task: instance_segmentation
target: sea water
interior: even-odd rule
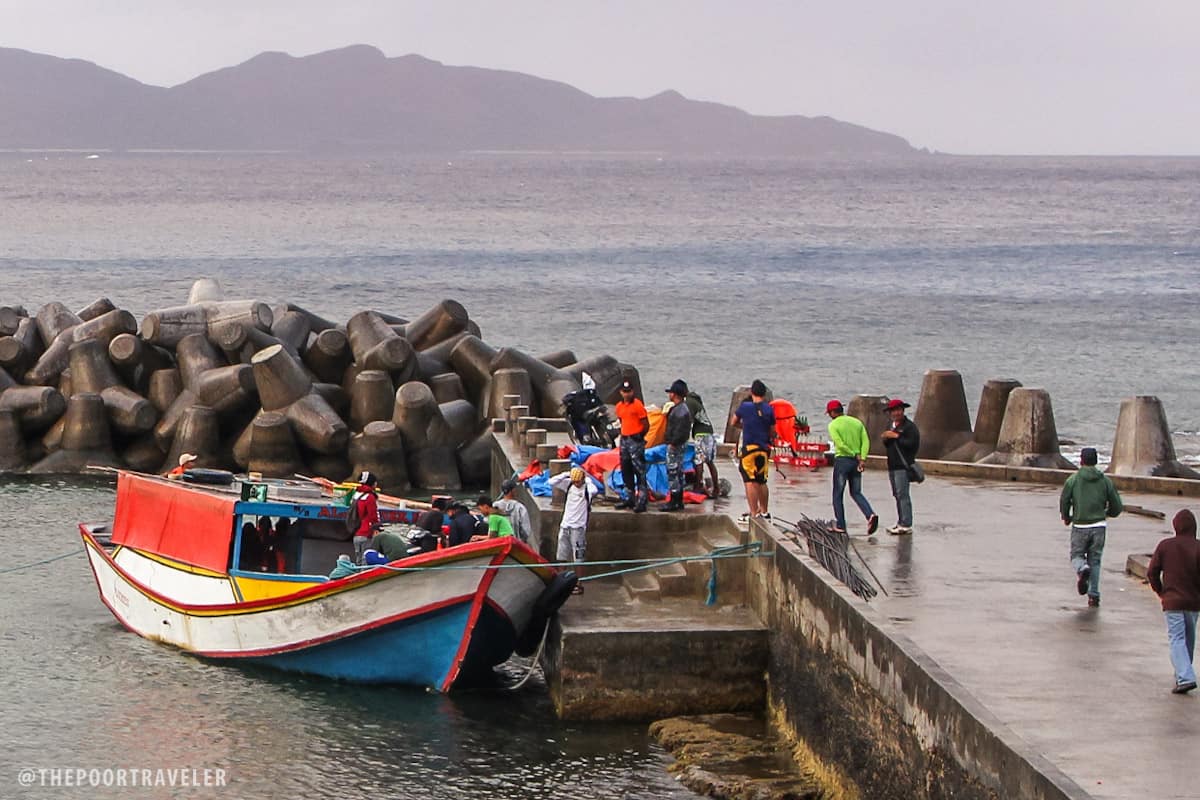
[[[819,426],[826,399],[866,392],[915,399],[924,369],[960,369],[973,410],[984,379],[1007,376],[1050,391],[1061,436],[1108,451],[1121,398],[1150,393],[1162,398],[1182,456],[1200,461],[1200,411],[1194,365],[1200,256],[1200,159],[931,159],[867,164],[572,157],[302,158],[297,156],[0,154],[0,304],[81,306],[102,295],[140,316],[151,309],[183,303],[195,277],[215,276],[230,296],[291,301],[337,321],[367,307],[412,317],[446,296],[463,302],[489,342],[538,353],[568,347],[583,357],[607,352],[638,366],[650,401],[679,376],[703,394],[716,421],[724,415],[731,387],[760,377]],[[537,681],[516,692],[471,692],[443,696],[402,688],[358,687],[200,661],[124,632],[100,603],[74,525],[108,518],[113,502],[111,483],[89,479],[15,478],[0,486],[0,797],[295,797],[683,797],[642,726],[557,722]],[[100,769],[224,769],[224,787],[82,788],[19,785],[20,769]]]

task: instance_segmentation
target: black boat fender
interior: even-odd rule
[[[578,582],[578,576],[572,571],[565,571],[557,574],[533,603],[529,622],[523,631],[519,633],[514,649],[517,655],[524,657],[532,656],[537,650],[550,619],[565,602]]]
[[[182,477],[185,482],[209,485],[228,485],[232,483],[234,479],[234,475],[231,471],[215,469],[198,468],[188,470],[183,473]]]

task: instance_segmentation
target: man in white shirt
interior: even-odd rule
[[[574,572],[582,579],[584,571],[581,565],[586,557],[586,529],[590,513],[591,503],[595,495],[588,483],[586,475],[582,468],[576,467],[568,471],[551,477],[549,482],[551,489],[562,489],[567,493],[558,538],[556,560],[560,562],[575,562]],[[583,583],[578,583],[571,593],[576,594],[583,594]]]

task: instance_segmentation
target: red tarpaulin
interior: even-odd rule
[[[233,509],[237,498],[214,495],[175,483],[170,483],[122,472],[118,479],[116,509],[112,542],[222,573],[226,572],[233,529]]]

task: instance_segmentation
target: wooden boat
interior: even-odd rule
[[[335,580],[326,578],[339,554],[352,552],[343,521],[347,510],[310,489],[307,495],[272,486],[268,499],[243,501],[235,490],[200,486],[128,472],[119,473],[113,525],[80,524],[80,531],[102,600],[126,629],[204,658],[248,662],[351,681],[411,684],[446,692],[460,678],[490,670],[519,649],[527,656],[536,648],[550,616],[569,594],[575,576],[557,571],[520,541],[508,536],[415,555]],[[277,571],[265,573],[259,563],[247,563],[250,532],[244,524],[267,517],[289,522]],[[414,522],[418,511],[381,505],[383,523]]]

